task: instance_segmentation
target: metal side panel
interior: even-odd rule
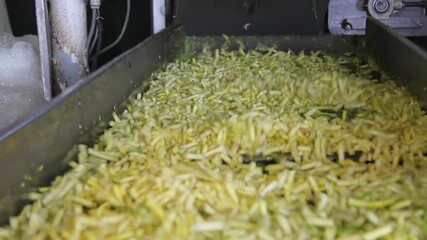
[[[174,60],[180,55],[185,43],[185,37],[181,26],[162,31],[125,53],[86,78],[81,80],[44,106],[31,117],[0,132],[0,175],[1,179],[0,192],[0,225],[6,223],[9,217],[19,212],[23,204],[27,203],[26,194],[39,186],[48,185],[50,181],[68,169],[68,161],[76,156],[76,144],[83,143],[89,144],[102,130],[114,110],[121,110],[120,104],[124,103],[133,90],[142,84],[148,79],[152,72],[160,68],[163,64]]]
[[[370,18],[367,21],[367,50],[369,54],[373,56],[382,69],[396,77],[399,84],[407,88],[411,95],[417,99],[422,107],[427,107],[427,53],[425,52],[419,47],[406,38],[398,34],[393,30],[377,20]]]

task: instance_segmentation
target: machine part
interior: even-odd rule
[[[423,0],[424,1],[416,2],[403,2],[403,6],[406,7],[427,7],[427,1]]]
[[[51,79],[52,74],[51,55],[51,39],[49,21],[47,8],[47,4],[46,0],[35,0],[36,10],[36,14],[38,33],[40,55],[41,73],[43,88],[44,97],[46,101],[50,101],[52,97],[52,77]]]
[[[396,10],[400,10],[404,8],[405,6],[404,2],[402,1],[404,0],[393,0],[393,9]]]
[[[153,34],[154,34],[162,30],[166,27],[166,1],[164,0],[152,0],[152,30]]]
[[[405,6],[402,0],[368,0],[367,6],[369,15],[377,19],[389,19],[391,15],[395,12],[404,8]]]
[[[352,24],[346,19],[344,19],[342,23],[342,28],[346,30],[352,30],[353,28]]]
[[[90,5],[92,9],[99,9],[101,5],[101,0],[90,0]]]
[[[394,4],[393,0],[369,0],[368,3],[368,11],[371,16],[377,19],[388,19],[393,12],[394,10]]]
[[[355,4],[355,0],[330,0],[329,5],[328,26],[331,33],[338,35],[365,35],[366,31],[366,20],[369,15],[380,20],[381,22],[394,29],[400,34],[406,36],[427,36],[427,26],[425,26],[427,22],[427,16],[425,13],[425,8],[422,6],[418,6],[420,2],[417,2],[417,6],[403,7],[411,4],[413,1],[402,2],[401,0],[369,0],[366,7],[364,1],[365,0],[358,0]]]
[[[5,0],[0,0],[0,33],[4,33],[2,32],[8,33],[12,33],[9,21],[8,12],[6,6]]]
[[[385,13],[389,11],[390,9],[394,9],[393,8],[388,0],[373,0],[372,6],[373,6],[375,12],[378,13]]]
[[[75,84],[79,80],[88,73],[88,63],[85,48],[87,37],[86,12],[86,0],[80,0],[70,1],[66,0],[50,0],[50,13],[52,28],[52,42],[53,64],[53,74],[54,78],[59,84],[59,91],[63,90],[68,86]]]
[[[406,38],[396,33],[395,31],[379,21],[369,17],[367,25],[367,49],[369,52],[380,65],[385,70],[394,75],[400,80],[398,83],[407,88],[411,95],[417,99],[422,107],[427,107],[427,82],[425,81],[427,76],[427,53],[419,47]]]

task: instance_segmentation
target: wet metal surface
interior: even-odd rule
[[[46,0],[35,0],[37,24],[38,32],[40,56],[41,70],[44,97],[46,101],[50,101],[52,97],[51,72],[51,53],[50,30],[48,14],[47,9],[47,5]]]
[[[10,216],[18,213],[21,208],[27,201],[26,194],[37,187],[49,184],[56,176],[61,174],[68,169],[68,162],[76,157],[76,144],[82,143],[89,144],[94,139],[101,134],[113,111],[124,110],[120,106],[137,87],[147,80],[151,73],[159,68],[163,63],[173,61],[184,47],[184,39],[183,32],[174,28],[151,37],[106,65],[92,74],[65,90],[62,94],[43,106],[36,114],[0,132],[0,174],[1,178],[0,193],[0,224],[4,224]]]
[[[393,30],[377,20],[369,17],[367,25],[367,47],[368,53],[374,57],[381,67],[383,69],[396,77],[400,85],[406,87],[413,97],[417,99],[422,107],[427,107],[427,53],[422,49],[406,38],[400,35]]]

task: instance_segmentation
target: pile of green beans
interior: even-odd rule
[[[367,59],[351,55],[333,56],[320,52],[301,54],[271,50],[267,53],[217,50],[213,54],[169,64],[164,71],[154,74],[148,92],[139,93],[122,114],[113,114],[113,120],[94,146],[80,145],[78,158],[70,164],[72,168],[68,173],[55,179],[51,185],[30,194],[33,203],[25,207],[19,215],[10,219],[9,225],[0,229],[0,239],[271,239],[426,239],[427,232],[427,117],[418,104],[408,93]]]

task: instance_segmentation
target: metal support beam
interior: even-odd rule
[[[50,37],[51,39],[50,31],[46,0],[35,0],[36,10],[36,14],[38,33],[41,70],[44,97],[46,101],[50,101],[52,97],[51,70],[51,44]]]

